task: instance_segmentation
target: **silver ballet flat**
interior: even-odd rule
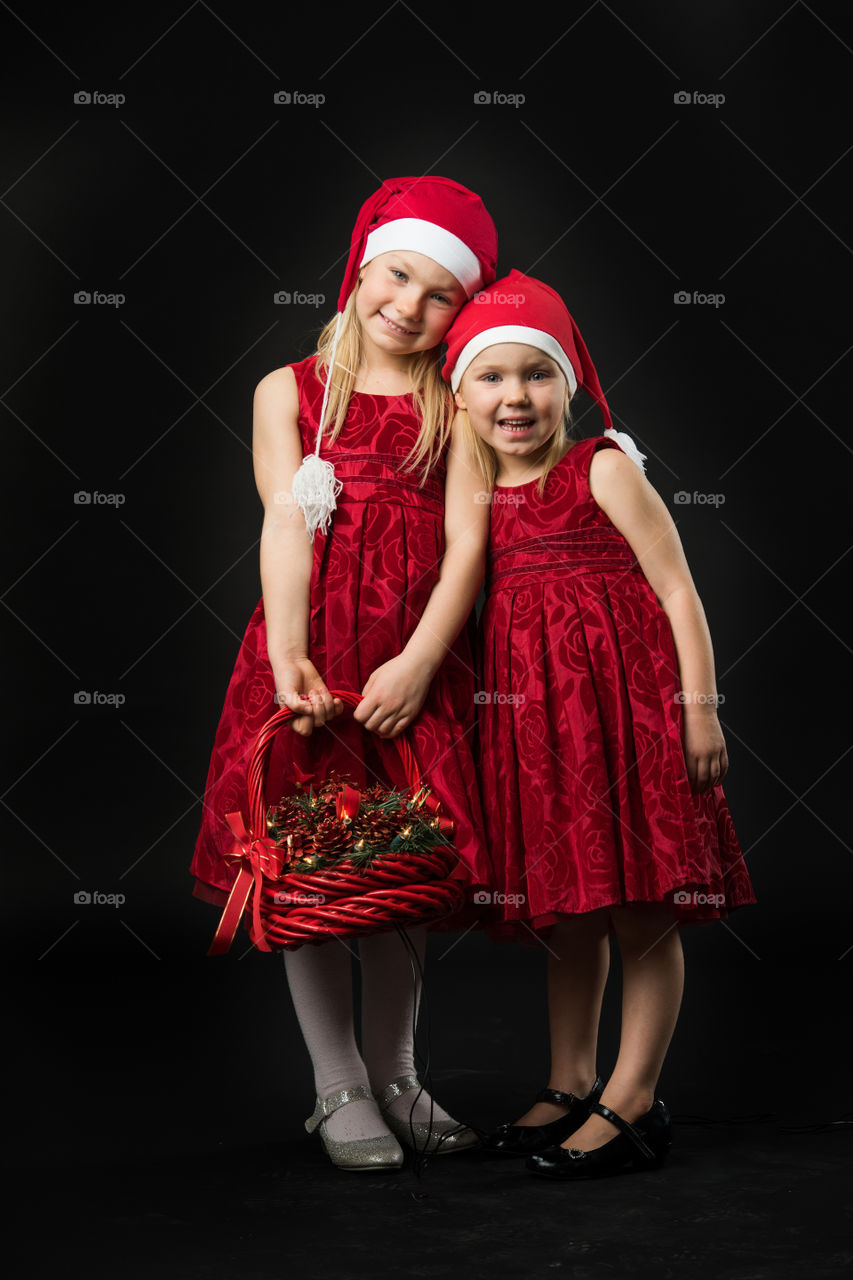
[[[375,1096],[384,1120],[402,1142],[416,1150],[431,1154],[440,1154],[468,1149],[479,1144],[479,1137],[471,1128],[454,1120],[411,1121],[408,1116],[399,1117],[387,1110],[393,1100],[411,1089],[421,1089],[420,1082],[414,1074],[397,1078]]]
[[[337,1168],[348,1171],[386,1171],[400,1168],[404,1162],[404,1153],[396,1138],[391,1134],[371,1138],[342,1141],[331,1138],[326,1131],[325,1119],[338,1109],[356,1100],[374,1101],[373,1095],[367,1086],[362,1085],[342,1090],[324,1099],[317,1098],[314,1112],[305,1123],[306,1132],[311,1133],[319,1127],[319,1134],[325,1150],[331,1161]]]

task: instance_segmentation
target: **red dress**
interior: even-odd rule
[[[309,656],[328,687],[360,693],[373,670],[400,653],[419,622],[438,576],[444,548],[444,488],[446,450],[421,488],[422,463],[413,473],[396,471],[416,440],[421,426],[410,395],[385,396],[353,394],[342,431],[332,445],[323,438],[320,457],[331,461],[343,486],[328,534],[315,535],[310,588]],[[209,766],[202,821],[191,866],[195,895],[222,905],[237,871],[222,860],[235,841],[224,815],[238,809],[247,814],[247,773],[255,737],[276,708],[274,680],[267,649],[262,598],[249,621],[228,687]],[[473,656],[475,625],[473,613],[439,668],[416,720],[405,730],[423,777],[456,825],[455,844],[461,860],[455,875],[475,884],[489,883],[490,874],[475,772],[473,735],[475,728]],[[275,803],[302,774],[321,782],[330,770],[349,773],[361,787],[379,780],[386,785],[407,786],[394,739],[381,739],[357,723],[349,709],[305,739],[285,726],[276,734],[267,769],[265,801]],[[299,426],[304,454],[314,453],[323,392],[312,357],[292,365],[299,393]],[[457,927],[458,917],[433,927]]]
[[[668,903],[681,923],[718,918],[755,899],[721,785],[702,795],[691,794],[683,748],[679,671],[671,625],[627,542],[593,498],[588,485],[589,464],[596,449],[620,447],[607,437],[597,437],[576,443],[551,471],[541,500],[536,492],[537,480],[518,486],[496,487],[492,507],[486,601],[479,626],[479,748],[483,809],[495,873],[498,936],[530,938],[529,928],[548,929],[557,913],[575,913],[636,902]]]

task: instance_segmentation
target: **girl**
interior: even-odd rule
[[[273,803],[298,780],[320,782],[332,769],[350,774],[360,788],[373,782],[406,787],[394,738],[409,726],[413,754],[446,814],[454,820],[460,878],[483,884],[489,876],[470,736],[474,728],[471,611],[484,569],[488,520],[475,494],[482,484],[451,437],[452,398],[439,373],[439,343],[466,298],[495,277],[496,227],[478,196],[447,178],[389,179],[363,206],[354,230],[337,315],[323,331],[316,355],[268,374],[257,387],[254,404],[255,479],[265,510],[261,544],[262,597],[249,624],[228,689],[210,763],[203,818],[192,865],[198,896],[222,904],[235,874],[224,859],[233,843],[223,815],[245,804],[248,765],[255,736],[279,703],[299,713],[275,739],[267,774],[266,802]],[[410,963],[401,938],[395,932],[361,940],[363,1058],[356,1047],[353,1024],[351,951],[336,941],[285,953],[291,995],[314,1067],[316,1107],[305,1128],[317,1129],[333,1164],[350,1170],[399,1168],[404,1156],[397,1139],[441,1152],[464,1149],[478,1140],[423,1094],[411,1105],[419,1084],[413,1064],[413,1031],[420,991],[413,994]],[[359,690],[364,697],[352,716],[330,723],[344,708],[328,689]],[[426,930],[409,931],[422,962]]]
[[[562,300],[544,284],[514,271],[466,305],[450,329],[444,376],[450,381],[466,435],[492,497],[485,607],[480,620],[479,760],[484,814],[494,866],[499,935],[548,938],[551,1084],[515,1125],[505,1125],[485,1140],[491,1151],[527,1156],[530,1171],[554,1178],[576,1178],[651,1167],[663,1160],[671,1139],[669,1113],[654,1093],[682,999],[683,959],[678,925],[717,918],[755,899],[720,784],[727,770],[726,749],[717,716],[712,648],[705,617],[668,509],[643,476],[642,458],[627,435],[616,433],[589,354]],[[605,1088],[595,1072],[596,1040],[613,930],[623,964],[623,1015],[619,1059]],[[579,441],[568,437],[569,400],[583,384],[602,409],[606,436]]]

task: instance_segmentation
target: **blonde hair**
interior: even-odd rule
[[[496,451],[480,437],[471,424],[467,410],[458,409],[457,420],[462,438],[470,456],[480,472],[488,492],[492,492],[498,468]],[[566,384],[562,419],[551,439],[550,447],[545,458],[545,469],[540,477],[536,492],[540,498],[543,494],[548,475],[557,462],[578,442],[570,408],[571,395]]]
[[[442,360],[439,347],[412,355],[411,362],[414,407],[421,420],[421,426],[416,442],[402,464],[404,469],[414,470],[420,462],[424,462],[421,486],[440,457],[450,433],[454,407],[452,392],[439,373]],[[331,431],[323,436],[330,444],[337,438],[344,424],[360,366],[363,360],[363,346],[361,325],[356,310],[357,285],[348,299],[343,312],[326,324],[319,336],[317,346],[316,374],[324,384],[328,374],[332,346],[337,323],[340,327],[328,404],[326,421],[333,424]]]

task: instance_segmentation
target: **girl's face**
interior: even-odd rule
[[[487,348],[476,357],[467,368],[455,397],[457,407],[466,410],[476,433],[499,454],[536,461],[546,452],[552,437],[563,420],[567,391],[566,379],[555,362],[535,347],[519,343],[501,343]]]
[[[393,251],[376,256],[361,269],[355,305],[365,339],[387,354],[408,356],[438,346],[466,298],[464,290],[454,275],[425,255],[408,251]]]

